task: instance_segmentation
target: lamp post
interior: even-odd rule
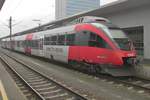
[[[12,50],[12,16],[10,16],[9,23],[10,36],[10,47]]]

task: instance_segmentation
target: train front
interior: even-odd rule
[[[134,66],[135,66],[137,62],[136,55],[137,57],[135,49],[132,42],[122,30],[114,25],[110,24],[103,24],[97,23],[93,23],[95,26],[100,28],[106,36],[108,39],[109,37],[109,41],[108,41],[112,48],[109,59],[107,59],[108,61],[107,66],[109,67],[103,67],[105,72],[108,73],[109,73],[114,76],[130,76],[134,75]]]
[[[114,61],[114,67],[120,68],[117,70],[119,71],[114,70],[115,73],[116,71],[116,75],[119,76],[127,76],[134,75],[134,66],[135,66],[137,62],[136,57],[136,52],[133,45],[132,41],[130,40],[129,39],[124,33],[122,30],[118,29],[114,29],[112,27],[112,29],[110,28],[109,30],[111,34],[108,34],[111,36],[109,36],[110,38],[114,44],[115,49],[114,52],[114,56],[116,56],[115,58],[111,57],[113,58],[112,61],[113,63]],[[113,71],[112,69],[111,71]]]

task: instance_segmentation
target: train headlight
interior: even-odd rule
[[[135,64],[135,58],[131,58],[127,57],[128,58],[123,58],[124,64],[126,64],[130,65]]]
[[[134,56],[134,53],[131,53],[127,54],[128,57],[130,57]]]

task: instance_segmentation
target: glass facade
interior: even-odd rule
[[[74,15],[75,14],[86,11],[98,8],[99,6],[100,8],[100,0],[67,0],[66,11],[66,16]]]
[[[55,15],[56,19],[59,19],[72,15],[82,12],[98,8],[100,7],[100,0],[55,0]]]

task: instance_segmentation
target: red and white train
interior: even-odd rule
[[[107,19],[103,18],[89,16],[85,16],[77,19],[65,26],[49,30],[39,32],[31,33],[19,36],[16,36],[12,37],[11,47],[10,44],[10,38],[6,38],[2,39],[2,47],[15,50],[16,51],[22,52],[33,55],[47,58],[49,59],[71,64],[76,66],[73,67],[89,70],[93,72],[103,72],[116,76],[124,76],[133,75],[132,69],[135,64],[136,54],[133,44],[121,29],[110,23]]]

